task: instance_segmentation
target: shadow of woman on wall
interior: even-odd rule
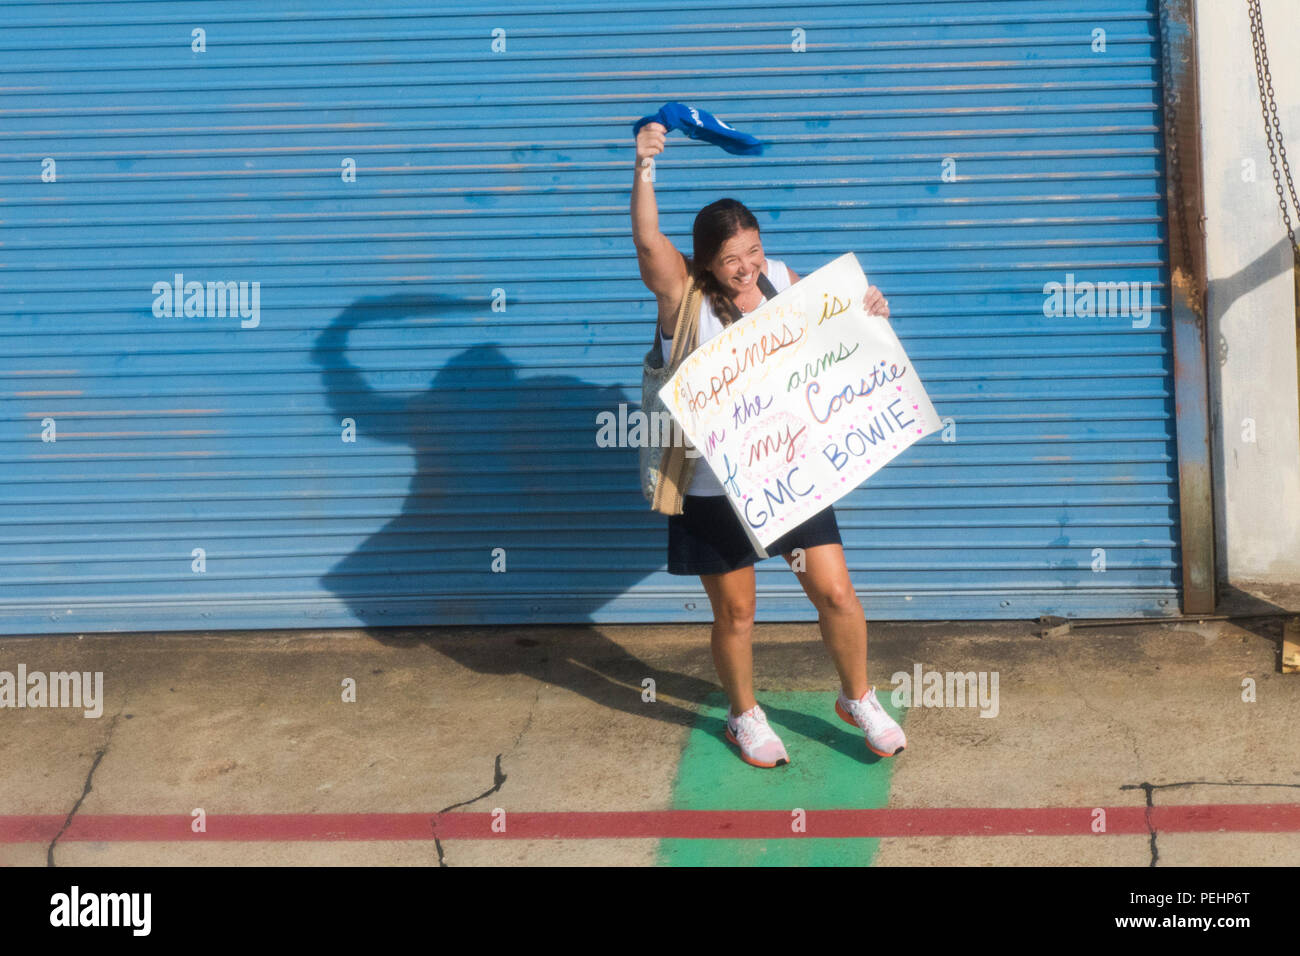
[[[473,345],[441,359],[447,319],[482,312],[482,303],[445,297],[401,295],[359,300],[341,312],[316,341],[311,357],[323,374],[330,409],[339,420],[354,420],[362,470],[373,475],[370,501],[385,507],[398,492],[405,495],[394,516],[334,564],[321,584],[347,606],[375,640],[398,647],[425,643],[477,673],[522,674],[572,690],[606,707],[693,727],[696,713],[661,699],[651,708],[642,699],[642,682],[647,676],[664,695],[697,702],[718,688],[714,682],[661,670],[633,656],[590,624],[593,613],[664,567],[664,519],[649,510],[638,490],[638,450],[596,446],[597,412],[640,403],[617,386],[604,386],[569,375],[524,375],[495,342]],[[508,620],[582,623],[576,641],[565,638],[576,629],[428,628],[441,623],[484,624]],[[414,350],[429,352],[432,383],[413,385],[410,359],[394,370],[392,354]],[[407,446],[416,457],[408,489],[397,491],[410,469],[374,446],[375,441]],[[367,374],[349,356],[373,350],[386,353]],[[348,339],[364,325],[389,327],[369,330],[364,349]],[[369,497],[363,489],[343,502],[352,508]],[[383,332],[401,328],[401,345]]]

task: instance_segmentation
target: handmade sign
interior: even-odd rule
[[[855,256],[849,252],[807,276],[702,345],[688,357],[660,391],[660,397],[702,459],[695,466],[713,469],[755,547],[766,556],[766,546],[841,498],[921,438],[941,428],[940,420],[888,320],[865,313],[862,304],[869,283]]]

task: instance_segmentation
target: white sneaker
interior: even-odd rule
[[[878,703],[874,686],[859,700],[850,700],[841,690],[835,706],[837,714],[848,723],[853,724],[864,731],[867,747],[880,757],[891,757],[903,751],[906,745],[906,738],[900,726]]]
[[[735,717],[729,710],[726,725],[726,739],[740,748],[742,759],[756,767],[771,768],[790,761],[782,742],[769,725],[766,717],[760,706],[756,704],[753,708]]]

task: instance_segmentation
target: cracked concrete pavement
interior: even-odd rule
[[[47,866],[55,867],[54,850],[59,839],[67,831],[80,807],[93,788],[93,779],[96,771],[107,752],[120,714],[116,714],[110,719],[103,745],[95,755],[86,777],[82,792],[67,815],[63,825],[51,841],[47,849]]]
[[[446,840],[437,833],[440,816],[466,810],[658,810],[670,808],[677,762],[701,700],[716,689],[707,626],[654,625],[105,635],[0,638],[0,669],[103,671],[105,704],[100,720],[69,709],[0,709],[0,815],[54,815],[66,821],[52,841],[0,844],[0,863],[11,865],[288,864],[651,864],[657,840]],[[895,762],[889,808],[1162,806],[1169,804],[1300,803],[1300,675],[1279,674],[1280,619],[1081,628],[1061,637],[1041,638],[1029,622],[870,622],[871,678],[883,694],[896,671],[996,671],[1000,675],[998,715],[983,719],[975,708],[913,706],[905,720],[910,746]],[[1279,865],[1300,862],[1300,833],[1160,833],[1106,836],[895,837],[882,839],[875,865]],[[224,813],[428,813],[431,838],[404,841],[100,842],[60,839],[78,814],[190,815],[198,808],[212,821]],[[834,672],[813,624],[759,624],[755,641],[757,697],[765,692],[823,690],[834,700]],[[356,702],[342,700],[346,678],[356,680]],[[656,701],[642,700],[644,679],[655,681]]]

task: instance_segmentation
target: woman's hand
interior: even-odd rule
[[[636,138],[636,148],[637,164],[639,168],[647,159],[651,159],[665,149],[667,128],[658,122],[651,122],[642,127],[638,132]]]
[[[869,285],[863,300],[863,308],[869,314],[877,315],[888,320],[890,316],[890,312],[888,302],[879,288],[873,285]]]

